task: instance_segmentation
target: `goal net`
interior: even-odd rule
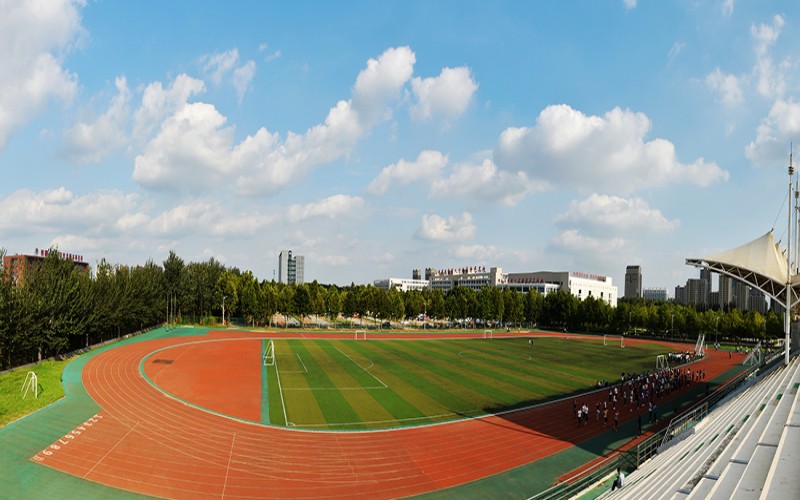
[[[483,334],[483,338],[486,339],[488,338],[489,339],[493,338],[493,331],[491,330],[484,330]]]
[[[670,369],[669,368],[667,355],[657,355],[656,360],[656,371],[658,372],[662,371]]]
[[[624,339],[624,335],[613,335],[603,334],[603,346],[613,345],[614,346],[619,345],[619,347],[624,348],[625,346]]]
[[[274,343],[271,338],[267,343],[264,353],[263,361],[265,366],[275,366],[275,358]]]
[[[367,340],[367,334],[366,330],[356,330],[355,333],[355,340]]]
[[[29,391],[33,393],[34,397],[38,399],[38,378],[35,372],[29,371],[26,376],[21,392],[25,391],[24,392],[22,398],[24,400]]]
[[[697,340],[694,352],[696,357],[700,358],[705,356],[705,334],[700,334]]]

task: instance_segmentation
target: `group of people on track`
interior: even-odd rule
[[[588,425],[594,412],[594,420],[598,423],[602,420],[604,428],[608,428],[610,418],[614,431],[618,430],[620,412],[628,408],[628,413],[632,413],[636,410],[647,408],[649,423],[658,423],[658,406],[655,402],[691,384],[705,379],[705,372],[701,370],[693,370],[687,366],[635,374],[621,374],[619,384],[609,385],[599,381],[597,386],[608,387],[608,392],[595,391],[590,395],[595,397],[593,413],[590,407],[591,403],[581,402],[577,399],[573,399],[573,415],[579,427]],[[641,418],[639,433],[641,434]]]

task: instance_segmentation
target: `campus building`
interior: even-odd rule
[[[15,285],[20,285],[24,284],[25,278],[25,274],[30,271],[40,269],[50,250],[41,249],[43,250],[36,249],[33,255],[24,254],[8,255],[3,257],[3,268],[6,275],[6,279],[10,279]],[[64,259],[73,261],[75,268],[88,273],[90,269],[89,263],[84,262],[82,255],[69,253],[59,252],[59,256]]]
[[[375,280],[373,284],[377,288],[387,290],[394,288],[404,292],[415,290],[419,291],[426,290],[429,285],[428,280],[400,278],[388,278],[384,279]]]
[[[304,284],[304,256],[296,255],[293,256],[291,250],[282,250],[279,255],[278,276],[278,282],[286,284]]]
[[[624,298],[637,298],[642,297],[642,280],[641,267],[638,265],[630,265],[626,267],[624,290]]]
[[[499,267],[472,266],[470,267],[443,269],[426,269],[426,276],[430,270],[429,289],[440,290],[445,293],[455,287],[464,287],[477,291],[489,286],[510,289],[523,293],[534,290],[544,295],[553,291],[562,290],[575,296],[581,300],[591,296],[604,301],[616,308],[618,296],[617,288],[610,277],[570,271],[558,272],[545,271],[517,273],[506,273]]]

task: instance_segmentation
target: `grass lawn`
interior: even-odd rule
[[[598,380],[617,381],[622,372],[641,372],[654,369],[656,355],[667,352],[666,348],[650,344],[620,348],[619,344],[604,346],[602,337],[593,339],[535,338],[530,347],[527,338],[458,340],[454,339],[357,341],[334,340],[275,340],[276,365],[267,370],[270,419],[272,424],[312,429],[356,430],[386,428],[446,421],[501,411],[555,399],[592,388]]]
[[[64,367],[69,360],[65,361],[46,361],[38,365],[28,368],[15,370],[9,373],[0,376],[0,427],[31,413],[56,401],[65,395],[61,381],[61,377]],[[32,389],[23,400],[23,385],[29,371],[33,371],[38,376],[38,398],[34,397]]]

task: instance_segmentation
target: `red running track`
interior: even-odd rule
[[[140,493],[169,498],[334,498],[349,497],[393,498],[414,495],[453,486],[509,470],[550,455],[603,432],[602,426],[574,427],[571,401],[563,401],[504,414],[420,427],[374,432],[314,432],[269,427],[237,420],[198,409],[166,396],[143,377],[140,368],[143,359],[158,349],[189,343],[200,338],[181,337],[140,342],[112,349],[87,361],[82,377],[87,391],[103,410],[31,460],[84,479]],[[693,366],[707,370],[709,380],[728,369],[734,362],[711,350],[707,359]],[[211,333],[201,339],[255,338],[251,332]]]

